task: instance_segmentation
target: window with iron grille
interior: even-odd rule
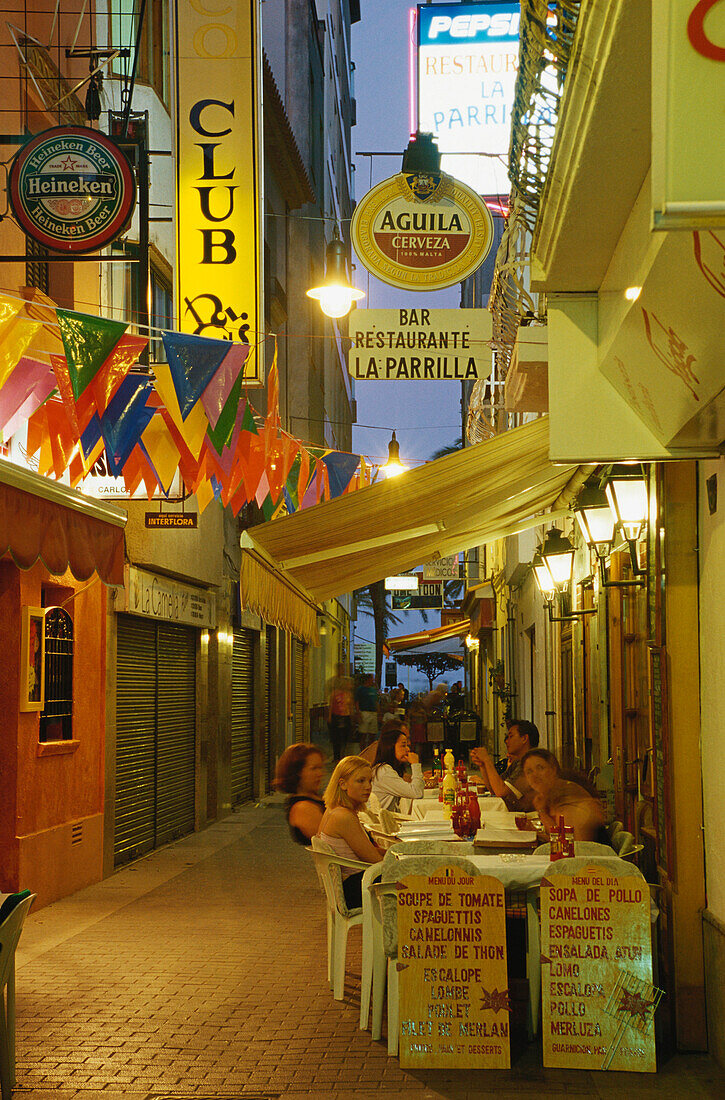
[[[73,623],[69,614],[60,607],[53,607],[46,610],[45,621],[45,705],[40,717],[39,740],[43,742],[72,739],[73,696]]]

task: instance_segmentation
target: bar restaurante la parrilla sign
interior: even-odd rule
[[[379,279],[399,288],[433,291],[455,284],[476,271],[490,251],[493,239],[493,222],[485,203],[473,190],[460,181],[440,171],[402,172],[383,181],[368,192],[357,206],[352,219],[351,235],[354,248],[363,265]]]
[[[486,309],[441,309],[409,308],[405,309],[356,309],[350,319],[350,337],[352,344],[348,359],[348,370],[353,379],[369,381],[475,381],[489,376],[491,368],[492,317]]]
[[[27,235],[45,247],[60,253],[81,254],[96,251],[116,239],[127,225],[134,210],[136,195],[135,179],[128,161],[111,139],[101,133],[85,127],[65,126],[50,129],[37,134],[22,147],[13,160],[8,177],[8,191],[13,213]]]

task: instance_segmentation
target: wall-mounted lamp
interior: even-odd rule
[[[639,568],[636,552],[636,539],[647,516],[646,485],[642,479],[641,484],[644,488],[644,503],[640,489],[634,486],[637,474],[634,479],[630,477],[615,477],[611,491],[607,482],[607,491],[594,485],[586,485],[580,493],[575,506],[575,514],[585,541],[589,547],[595,551],[600,567],[600,583],[602,587],[626,587],[642,585],[645,571]],[[605,562],[612,550],[617,526],[622,527],[629,546],[635,579],[616,581],[607,580]],[[618,512],[612,505],[612,497],[616,501],[620,499],[622,512]],[[630,516],[628,528],[623,526],[622,514]],[[635,518],[644,506],[643,519]],[[636,530],[635,538],[630,540],[628,533]]]
[[[468,634],[465,639],[466,648],[470,651],[479,649],[480,643],[478,638],[470,634]]]
[[[318,613],[317,617],[318,631],[318,635],[322,637],[326,636],[328,632],[327,625],[326,616],[322,613]]]
[[[544,544],[531,562],[537,584],[547,606],[550,622],[568,621],[595,613],[595,608],[570,611],[569,588],[572,578],[575,549],[569,538],[563,535],[559,529],[552,527],[547,534]],[[553,614],[555,598],[558,598],[562,613],[558,616]]]
[[[346,248],[340,237],[337,226],[335,226],[333,237],[326,249],[326,273],[322,284],[307,291],[307,296],[318,300],[323,313],[332,318],[341,318],[348,314],[353,302],[364,297],[364,292],[352,287],[346,271]]]
[[[390,478],[395,477],[408,469],[400,460],[399,445],[397,441],[395,431],[393,431],[391,440],[388,446],[389,453],[387,461],[379,468],[386,478]]]

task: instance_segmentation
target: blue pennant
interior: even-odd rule
[[[182,420],[185,420],[221,365],[231,346],[227,341],[210,339],[176,332],[162,332],[162,338],[172,378],[179,404]]]
[[[153,391],[153,384],[147,376],[128,375],[122,382],[100,420],[100,427],[104,442],[109,473],[113,476],[120,476],[124,465],[154,414],[155,408],[146,404],[148,397]]]

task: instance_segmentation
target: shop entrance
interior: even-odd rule
[[[193,831],[195,818],[196,666],[196,632],[193,628],[144,619],[138,616],[119,614],[117,618],[116,788],[114,842],[114,861],[116,866],[135,859],[161,845]]]

